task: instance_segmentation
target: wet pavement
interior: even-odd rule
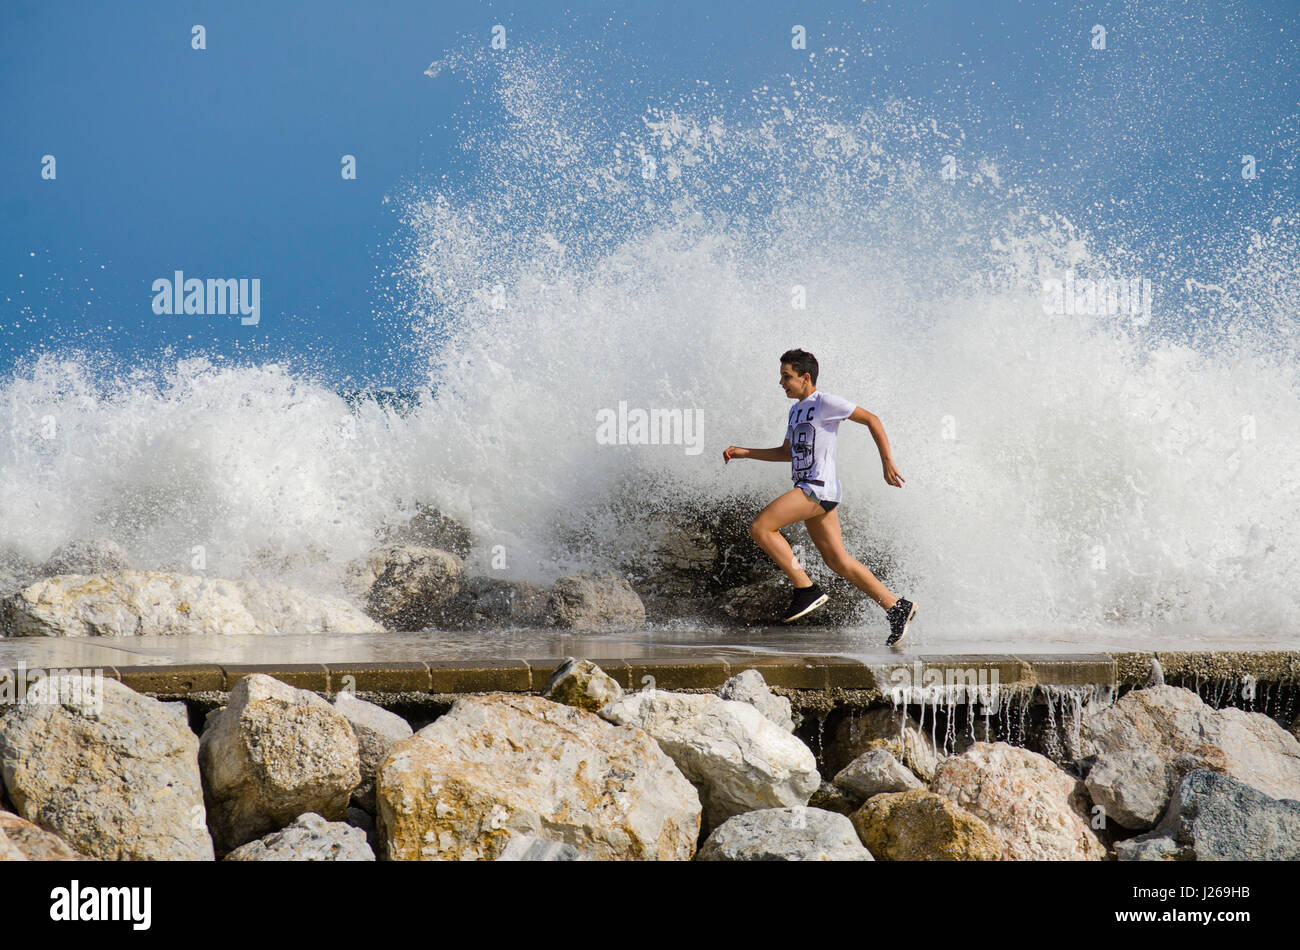
[[[0,638],[0,667],[22,662],[31,667],[124,665],[363,663],[535,660],[564,658],[685,660],[694,657],[838,657],[870,663],[954,656],[1074,656],[1107,653],[1283,651],[1300,650],[1300,637],[1173,637],[1136,634],[1086,638],[1046,635],[1003,636],[998,638],[911,636],[895,648],[885,646],[881,632],[781,627],[736,630],[649,628],[626,632],[578,634],[547,629],[444,631],[344,635],[132,637],[128,638]]]

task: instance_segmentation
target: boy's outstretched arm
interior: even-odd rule
[[[882,463],[884,478],[887,483],[895,487],[901,487],[905,481],[894,465],[888,439],[881,422],[876,415],[860,407],[856,407],[854,411],[849,418],[853,421],[866,425],[869,429],[878,448]]]
[[[724,465],[733,459],[747,458],[764,461],[791,461],[788,438],[778,448],[760,449],[731,446],[724,450]]]

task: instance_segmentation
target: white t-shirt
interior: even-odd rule
[[[838,502],[842,500],[842,486],[837,476],[835,450],[839,423],[852,415],[856,408],[855,404],[841,397],[817,391],[790,408],[785,439],[789,440],[792,479],[796,487],[808,486],[821,500]]]

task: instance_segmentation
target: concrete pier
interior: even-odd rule
[[[1082,645],[1046,636],[979,642],[929,637],[900,650],[883,647],[876,635],[811,628],[746,629],[740,631],[648,629],[620,633],[576,634],[553,630],[451,631],[317,636],[80,638],[76,639],[12,638],[0,640],[0,669],[99,669],[139,691],[165,697],[228,691],[241,676],[260,671],[296,686],[327,693],[349,688],[358,692],[452,694],[491,691],[538,692],[567,655],[594,660],[626,688],[715,689],[728,678],[750,667],[759,670],[770,685],[796,691],[853,692],[860,701],[880,696],[906,676],[918,685],[930,670],[942,681],[961,674],[1008,686],[1142,686],[1149,680],[1152,657],[1159,659],[1166,681],[1190,683],[1250,679],[1259,684],[1300,684],[1300,642],[1272,640],[1109,640]]]

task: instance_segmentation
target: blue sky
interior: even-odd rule
[[[998,1],[914,3],[460,3],[224,2],[219,4],[11,2],[0,13],[0,374],[34,353],[76,349],[127,362],[200,354],[279,360],[343,385],[401,385],[412,381],[411,368],[392,352],[391,325],[379,318],[401,233],[396,206],[383,200],[413,183],[474,176],[475,154],[456,148],[467,114],[492,122],[491,104],[460,80],[424,76],[427,65],[451,51],[489,42],[493,24],[505,24],[511,44],[599,52],[610,113],[640,114],[655,95],[669,96],[703,78],[742,91],[803,73],[807,60],[790,50],[790,25],[806,25],[811,51],[844,46],[864,68],[854,78],[863,103],[898,94],[966,130],[969,148],[996,158],[1087,223],[1175,237],[1184,246],[1213,241],[1227,228],[1251,226],[1296,207],[1296,115],[1300,108],[1300,6],[1292,2],[1079,5]],[[178,269],[190,276],[262,278],[262,322],[255,328],[221,317],[154,315],[150,284]],[[1109,57],[1090,56],[1087,40],[1092,23],[1108,24]],[[1261,178],[1242,188],[1238,160],[1247,151],[1259,157]],[[357,180],[339,177],[343,154],[358,158]],[[57,179],[41,180],[41,158],[56,156]],[[206,50],[191,50],[192,25],[206,27]]]

